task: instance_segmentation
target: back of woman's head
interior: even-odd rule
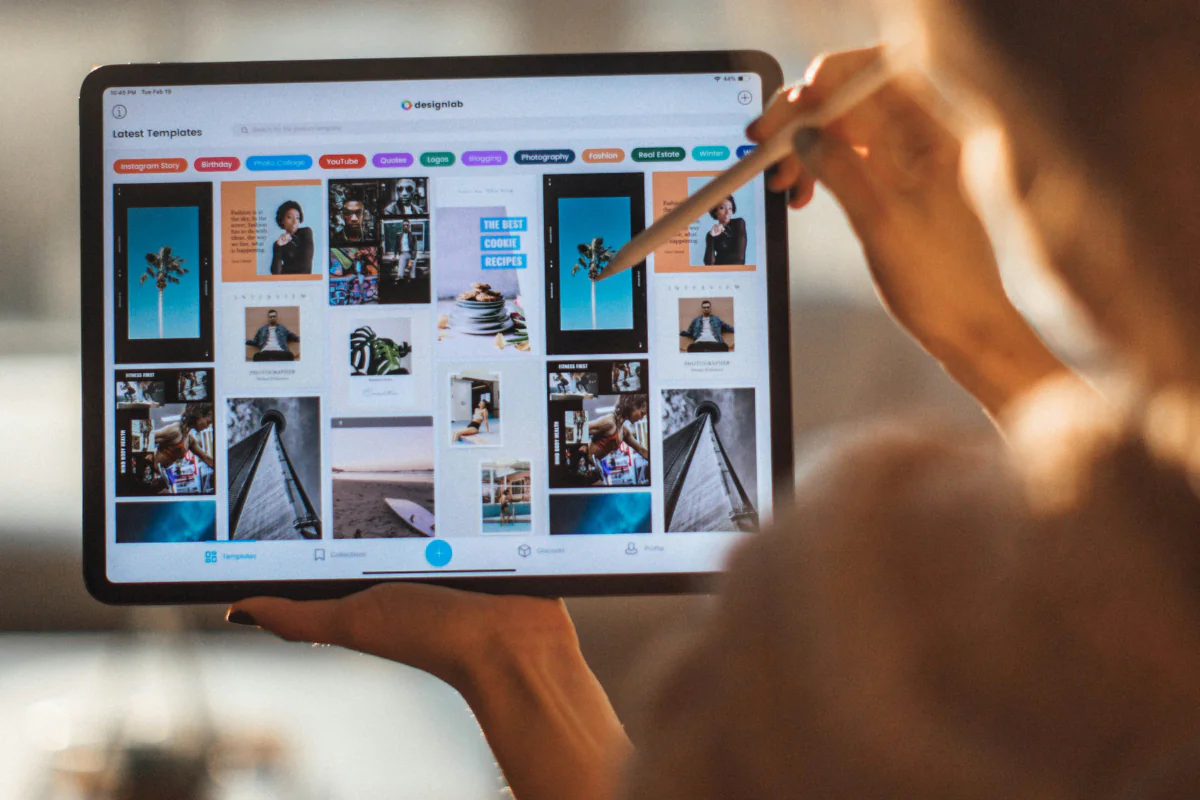
[[[1200,5],[1196,0],[1094,0],[1085,4],[1062,0],[927,0],[930,39],[935,49],[950,53],[994,102],[1009,128],[1021,181],[1043,189],[1044,201],[1033,214],[1049,209],[1062,219],[1061,230],[1075,229],[1074,241],[1046,242],[1050,254],[1078,264],[1055,263],[1065,280],[1115,339],[1151,361],[1164,349],[1175,362],[1200,345],[1200,271],[1194,267],[1200,248],[1200,227],[1190,221],[1200,197]],[[1048,149],[1057,151],[1059,172],[1077,175],[1075,191],[1044,191],[1047,183],[1038,173]],[[1069,219],[1079,208],[1092,216],[1086,225]],[[1171,371],[1162,355],[1154,372]],[[1101,219],[1100,206],[1120,225]]]

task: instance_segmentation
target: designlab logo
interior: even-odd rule
[[[448,108],[462,108],[465,104],[460,100],[452,100],[430,101],[421,100],[414,102],[409,100],[405,100],[400,103],[401,110],[406,111],[414,109],[438,111]]]

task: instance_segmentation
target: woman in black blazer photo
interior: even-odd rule
[[[301,207],[296,201],[288,200],[280,205],[276,213],[276,223],[283,231],[273,246],[273,256],[271,266],[271,274],[312,274],[312,269],[314,250],[312,228],[300,227],[304,219]]]
[[[730,194],[708,213],[716,222],[706,236],[706,245],[703,264],[707,266],[720,265],[744,265],[747,245],[746,225],[743,219],[733,217],[737,210],[735,199]]]

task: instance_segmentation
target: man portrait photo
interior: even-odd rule
[[[300,336],[287,326],[299,328],[299,307],[286,307],[281,309],[271,308],[246,308],[246,329],[248,337],[245,341],[247,349],[247,360],[256,362],[271,361],[296,361],[300,354]]]
[[[680,332],[680,351],[690,353],[717,352],[729,352],[734,349],[733,298],[701,299],[698,308],[694,304],[696,299],[680,299],[679,304],[681,325],[687,325]],[[717,311],[725,317],[719,316]]]

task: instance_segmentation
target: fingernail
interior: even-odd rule
[[[227,622],[234,624],[248,626],[257,626],[257,623],[253,616],[244,610],[234,609],[229,612],[226,618]]]

